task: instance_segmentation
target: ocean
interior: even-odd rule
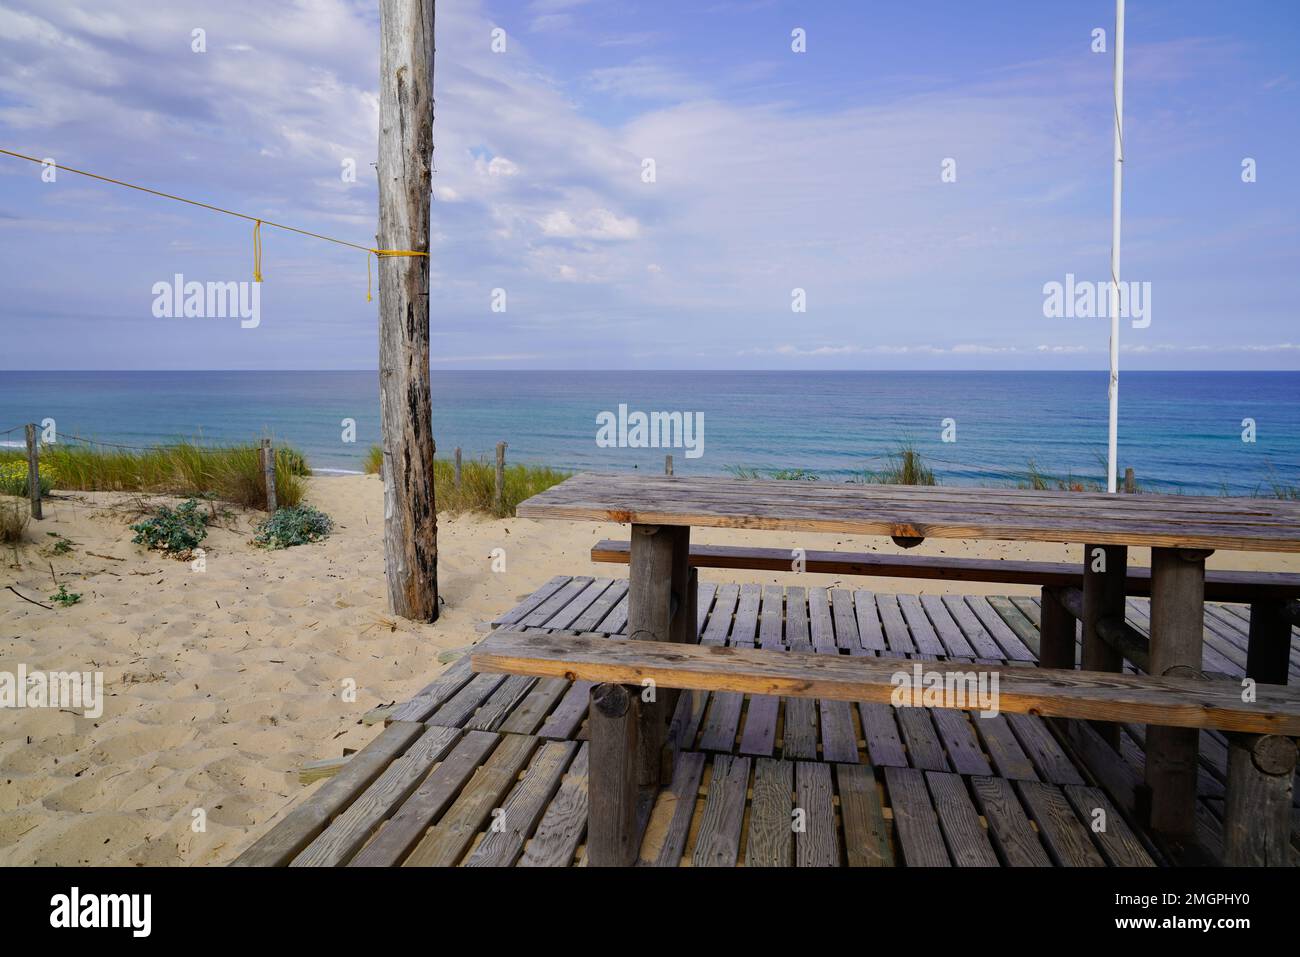
[[[729,468],[804,469],[827,481],[844,481],[881,467],[902,442],[913,444],[945,485],[991,485],[1024,482],[1031,460],[1043,474],[1089,482],[1104,482],[1107,424],[1105,372],[895,372],[433,371],[434,434],[440,457],[461,446],[467,459],[492,459],[497,441],[508,442],[507,460],[578,470],[662,469],[664,452],[672,452],[677,474],[725,474]],[[78,437],[136,447],[186,438],[215,443],[245,442],[266,435],[299,448],[318,472],[359,471],[368,446],[379,442],[378,377],[376,372],[0,372],[0,430],[51,417],[66,442]],[[1120,400],[1120,467],[1133,467],[1144,490],[1209,494],[1270,494],[1273,484],[1300,485],[1300,372],[1135,372],[1122,373]],[[631,412],[678,412],[702,415],[702,455],[688,458],[684,448],[607,448],[596,443],[599,414],[617,415],[622,404]],[[22,430],[0,435],[0,442],[22,444]],[[1243,440],[1244,420],[1253,420],[1253,442]],[[355,420],[355,441],[346,441],[346,419]]]

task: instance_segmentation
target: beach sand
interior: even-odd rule
[[[366,745],[381,728],[361,721],[368,709],[409,698],[482,636],[474,626],[498,615],[555,574],[622,575],[626,569],[589,563],[588,550],[601,537],[627,536],[625,526],[443,516],[438,530],[443,617],[433,626],[395,620],[387,614],[383,576],[381,483],[375,475],[309,479],[308,500],[335,518],[336,530],[325,542],[279,551],[263,551],[247,543],[259,513],[233,510],[210,529],[203,572],[132,544],[128,525],[143,512],[140,496],[112,493],[59,493],[45,504],[45,520],[31,523],[26,546],[1,552],[7,583],[29,598],[46,602],[57,582],[84,596],[76,606],[46,610],[0,590],[0,671],[102,670],[106,697],[101,718],[50,709],[0,710],[0,865],[184,865],[227,863],[315,786],[298,783],[300,766]],[[694,538],[713,543],[897,552],[888,539],[704,529]],[[1078,547],[929,540],[910,553],[1080,561]],[[1032,588],[957,582],[872,579],[868,587],[881,592],[1035,593]],[[1215,554],[1210,566],[1300,571],[1297,556]],[[795,583],[796,575],[707,570],[703,580]],[[51,532],[72,541],[71,553],[54,554]],[[800,584],[835,585],[834,576],[804,575]],[[506,569],[493,573],[491,552],[505,548]],[[205,830],[193,828],[197,808],[207,817]],[[1148,562],[1146,550],[1133,550],[1131,561]]]

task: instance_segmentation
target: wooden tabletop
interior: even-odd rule
[[[1300,552],[1300,503],[1271,499],[1089,493],[965,487],[880,485],[625,474],[581,473],[518,505],[519,517],[664,525],[747,528],[931,538],[1034,541],[1256,551]]]

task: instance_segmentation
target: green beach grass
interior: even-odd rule
[[[455,487],[453,461],[434,459],[435,500],[438,510],[455,514],[473,511],[501,517],[514,515],[519,503],[571,477],[571,472],[540,466],[517,464],[505,467],[502,507],[499,511],[494,507],[495,489],[495,465],[486,461],[464,461],[462,465],[462,481],[459,489]],[[372,445],[365,460],[365,469],[368,474],[379,474],[382,461],[382,449]]]
[[[203,446],[189,442],[137,451],[66,444],[42,446],[39,453],[43,481],[48,468],[54,489],[72,491],[118,491],[212,497],[227,503],[254,508],[265,507],[265,486],[257,446]],[[292,448],[276,449],[276,497],[280,506],[294,506],[302,501],[305,491],[304,476],[311,474],[302,455]],[[17,462],[26,463],[26,453],[19,449],[0,451],[0,474]],[[27,495],[26,475],[6,492]]]

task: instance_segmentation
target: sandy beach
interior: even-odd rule
[[[182,865],[227,863],[313,786],[298,783],[300,766],[362,747],[380,731],[361,717],[372,708],[410,697],[482,636],[474,626],[499,614],[555,574],[618,575],[623,568],[589,563],[588,550],[597,539],[627,533],[617,526],[443,516],[439,527],[442,617],[434,626],[395,620],[386,613],[383,577],[381,484],[375,475],[309,479],[308,500],[335,518],[336,530],[325,542],[279,551],[255,549],[247,540],[261,513],[230,509],[209,530],[203,571],[132,545],[129,524],[141,514],[144,498],[120,493],[59,493],[45,502],[46,518],[29,526],[27,545],[3,551],[7,583],[26,597],[46,603],[57,582],[84,596],[75,606],[47,610],[0,590],[0,670],[102,670],[106,700],[99,719],[49,708],[0,711],[0,865]],[[894,551],[888,540],[714,530],[697,532],[697,541]],[[1078,560],[1077,547],[929,541],[913,553]],[[869,586],[878,591],[1007,594],[1011,586],[876,579]],[[1238,554],[1212,557],[1210,566],[1299,571],[1297,557]],[[710,570],[705,580],[794,583],[795,575]],[[506,570],[494,573],[490,553],[505,548]],[[801,584],[835,584],[832,576],[806,575]],[[72,542],[71,552],[55,553],[56,535]],[[195,809],[204,810],[206,829],[194,830]],[[1136,549],[1130,559],[1145,564],[1150,556]]]

